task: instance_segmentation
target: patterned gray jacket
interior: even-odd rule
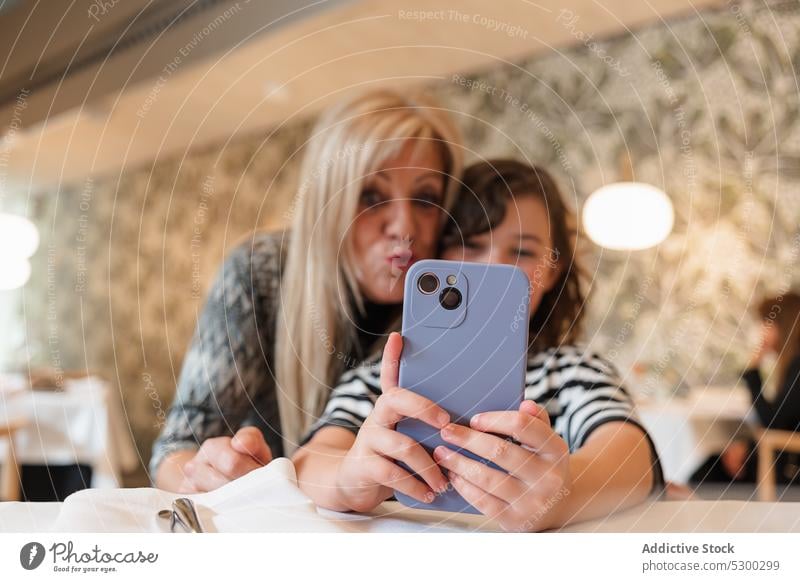
[[[224,435],[231,436],[242,426],[255,426],[262,431],[274,457],[283,455],[279,413],[274,372],[276,324],[280,308],[280,288],[288,239],[287,232],[257,232],[230,252],[220,269],[210,289],[182,366],[174,401],[166,415],[165,425],[154,444],[149,467],[151,481],[155,480],[156,470],[165,457],[172,452],[184,449],[197,450],[204,439]],[[356,318],[358,344],[339,362],[343,370],[358,365],[368,354],[369,348],[398,314],[397,306],[367,306],[364,316]]]
[[[190,345],[184,359],[173,404],[167,413],[164,428],[154,444],[150,464],[150,477],[153,481],[158,467],[168,453],[183,449],[197,449],[206,438],[233,434],[242,426],[255,426],[261,429],[274,455],[283,453],[273,370],[275,325],[286,240],[282,233],[256,233],[230,253],[219,270],[209,291]]]

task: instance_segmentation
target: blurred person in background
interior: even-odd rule
[[[758,314],[762,323],[760,340],[742,377],[751,395],[753,407],[759,424],[766,429],[800,431],[800,294],[789,292],[783,295],[765,298],[758,306]],[[694,480],[736,481],[755,482],[757,460],[753,442],[748,440],[736,440],[717,458],[712,458],[696,474]],[[790,483],[798,480],[798,455],[791,453],[780,453],[776,459],[777,478],[779,483]],[[769,398],[765,395],[762,374],[765,357],[770,354],[775,356],[776,363],[771,375],[777,388],[773,397]]]

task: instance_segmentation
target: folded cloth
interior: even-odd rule
[[[297,488],[294,467],[289,459],[280,458],[211,492],[187,495],[150,488],[106,489],[89,489],[76,492],[66,498],[51,531],[60,532],[169,532],[169,520],[156,517],[161,509],[171,509],[173,500],[180,497],[189,497],[195,504],[199,518],[205,530],[209,532],[288,532],[292,531],[315,532],[341,531],[332,521],[319,515],[313,502]]]
[[[386,531],[405,532],[457,532],[481,530],[487,528],[486,517],[407,509],[397,503],[383,504],[370,514],[342,513],[320,509],[298,488],[294,466],[288,458],[278,458],[263,467],[253,471],[211,492],[185,495],[151,488],[107,489],[89,489],[76,492],[66,498],[50,532],[169,532],[169,520],[157,517],[159,510],[170,509],[175,498],[187,497],[193,500],[204,530],[208,532],[378,532]]]

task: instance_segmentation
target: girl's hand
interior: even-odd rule
[[[506,470],[507,474],[458,453],[445,446],[436,447],[433,458],[449,472],[450,483],[466,501],[510,531],[530,531],[546,529],[556,525],[556,508],[569,495],[571,486],[568,445],[552,430],[547,412],[532,401],[524,401],[518,411],[503,411],[482,413],[472,417],[469,428],[451,423],[442,429],[441,434],[445,441],[491,461]],[[501,438],[495,434],[507,435],[522,444],[514,444],[510,438]]]
[[[396,423],[403,418],[416,418],[440,430],[451,421],[448,413],[428,399],[398,386],[399,361],[402,348],[402,337],[397,333],[391,333],[384,351],[381,372],[381,395],[378,399],[373,410],[359,431],[355,441],[339,466],[337,485],[342,499],[349,508],[356,511],[368,511],[390,497],[395,489],[425,503],[433,501],[436,492],[444,492],[447,488],[447,481],[438,466],[419,443],[410,438],[395,431]],[[394,462],[401,461],[424,479],[424,483]]]

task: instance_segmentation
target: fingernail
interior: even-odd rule
[[[443,476],[435,481],[439,484],[433,487],[433,491],[438,495],[440,495],[446,491],[447,491],[447,481]]]
[[[476,414],[471,418],[470,422],[471,426],[475,427],[477,428],[480,424],[482,421],[482,415],[480,414]]]
[[[463,434],[461,427],[453,423],[449,423],[442,428],[441,433],[442,437],[446,440],[451,440],[456,439]]]
[[[432,492],[430,492],[425,495],[425,503],[427,503],[429,504],[433,502],[435,498],[435,494]]]
[[[434,449],[433,454],[435,460],[439,460],[446,459],[450,450],[443,446],[439,446]]]

